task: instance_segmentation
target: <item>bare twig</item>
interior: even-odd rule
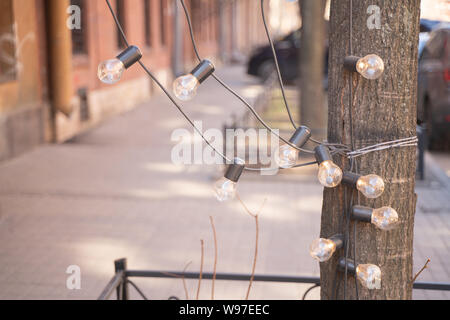
[[[192,262],[191,260],[190,262],[186,264],[185,268],[183,270],[183,274],[182,279],[184,290],[185,290],[186,300],[189,300],[189,296],[186,282],[184,275],[185,272]]]
[[[418,277],[424,270],[428,268],[428,264],[432,261],[429,259],[427,259],[427,262],[425,264],[414,277],[412,281],[412,283],[416,283],[415,282]]]
[[[192,262],[191,260],[190,262],[186,264],[185,268],[183,270],[183,275],[174,274],[169,272],[160,272],[163,274],[176,278],[182,279],[184,290],[185,290],[186,300],[189,300],[189,296],[186,281],[184,275],[185,272]]]
[[[214,239],[214,244],[215,252],[214,259],[213,276],[212,283],[211,296],[211,300],[214,300],[215,282],[216,278],[217,260],[218,256],[217,237],[216,231],[214,223],[214,220],[212,216],[210,216],[210,221],[213,233]]]
[[[264,200],[257,214],[252,213],[245,204],[237,193],[237,198],[245,210],[249,215],[255,219],[256,234],[255,247],[254,257],[253,262],[252,271],[248,288],[245,300],[248,300],[254,279],[255,273],[258,254],[259,238],[259,215],[264,206],[265,206],[267,199],[264,199]]]
[[[256,215],[254,216],[255,220],[256,228],[256,233],[255,250],[253,263],[251,276],[247,292],[245,300],[248,300],[253,282],[255,274],[256,265],[258,252],[258,248],[259,230],[258,215]]]
[[[201,284],[203,273],[204,255],[204,241],[202,240],[200,240],[201,244],[201,260],[200,269],[199,278],[198,287],[197,291],[196,300],[199,300],[199,296],[200,292]]]
[[[247,213],[251,216],[255,218],[258,215],[265,205],[267,200],[267,198],[265,199],[264,200],[257,214],[252,213],[248,208],[240,197],[238,193],[236,193],[236,197],[239,201]]]

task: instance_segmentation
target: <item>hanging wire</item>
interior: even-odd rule
[[[272,134],[274,135],[282,141],[297,150],[314,155],[314,151],[313,151],[298,147],[283,138],[277,133],[263,120],[252,106],[241,96],[234,90],[223,81],[220,77],[213,73],[212,76],[215,80],[244,104],[261,124]],[[185,14],[190,36],[194,51],[195,55],[199,62],[203,61],[199,53],[197,45],[195,39],[192,23],[189,12],[185,4],[184,0],[180,0],[183,10]],[[283,93],[284,95],[284,88]]]
[[[347,242],[346,244],[345,257],[344,300],[346,300],[347,288],[347,280],[348,266],[347,262],[349,253],[350,228],[351,212],[353,205],[354,194],[354,190],[352,188],[350,196],[350,202],[347,208],[346,212],[347,216],[346,235]],[[350,72],[349,79],[349,122],[350,130],[351,148],[352,152],[355,149],[353,131],[353,74],[354,73]],[[353,56],[353,0],[350,0],[349,7],[349,47],[350,55]],[[353,242],[354,250],[353,252],[355,267],[357,262],[356,251],[356,222],[354,222],[353,235]],[[359,300],[358,288],[357,275],[355,275],[355,288],[356,300]],[[354,167],[357,169],[356,161],[354,159],[350,159],[350,172],[352,172]]]
[[[289,119],[292,125],[296,131],[297,127],[291,113],[287,100],[285,92],[284,84],[282,78],[281,72],[279,66],[278,58],[276,52],[267,24],[264,7],[264,0],[261,0],[261,9],[262,19],[267,37],[269,41],[273,56],[273,58],[280,87],[285,106],[289,117]]]

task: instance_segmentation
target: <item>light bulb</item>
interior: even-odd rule
[[[320,262],[324,262],[329,260],[332,256],[336,250],[337,247],[335,242],[329,239],[320,238],[313,241],[310,247],[310,255],[315,259]]]
[[[384,70],[384,63],[382,59],[378,56],[374,54],[371,54],[359,59],[356,64],[356,70],[365,78],[370,80],[374,80],[379,78],[383,74]]]
[[[398,224],[399,221],[398,214],[393,208],[389,207],[381,207],[383,208],[375,209],[373,210],[371,218],[371,223],[383,230],[391,230],[395,228]]]
[[[328,160],[321,163],[320,163],[319,167],[318,178],[320,183],[325,187],[332,188],[337,186],[341,183],[343,175],[343,173],[340,167],[339,167],[330,160]]]
[[[134,46],[129,46],[123,51],[115,58],[101,62],[98,67],[98,78],[103,82],[107,84],[113,84],[119,81],[124,71],[141,59],[142,55],[138,47]]]
[[[370,290],[375,289],[381,289],[381,271],[379,267],[375,265],[371,264],[361,264],[356,267],[356,274],[358,279],[363,286]]]
[[[288,144],[281,146],[275,154],[275,160],[279,167],[284,168],[290,168],[294,167],[297,161],[299,154],[299,148],[303,147],[307,143],[311,136],[311,131],[308,127],[304,126],[299,126],[296,130],[290,139]]]
[[[107,60],[100,63],[98,67],[98,78],[104,83],[109,84],[113,84],[119,81],[120,80],[123,73],[126,68],[123,62],[116,58],[115,59]]]
[[[214,185],[214,191],[217,199],[221,202],[231,200],[235,197],[237,188],[237,183],[245,167],[245,161],[239,158],[235,158],[233,164],[229,165],[225,173],[224,177],[218,180]]]
[[[191,74],[189,74],[180,77],[175,80],[173,84],[173,88],[175,96],[179,99],[183,101],[187,101],[193,99],[197,93],[197,90],[199,86],[199,82],[197,78]]]
[[[193,99],[197,93],[197,90],[200,84],[204,82],[215,70],[214,65],[208,60],[202,60],[189,74],[179,77],[174,81],[173,85],[173,89],[175,96],[179,99],[183,101],[187,101]]]
[[[279,148],[277,153],[275,155],[275,160],[279,167],[284,168],[292,168],[296,163],[298,158],[299,152],[298,150],[288,145],[284,145]]]
[[[356,184],[357,189],[366,197],[371,199],[378,198],[384,191],[385,187],[383,179],[377,175],[371,174],[370,175],[359,177]]]
[[[214,189],[216,197],[220,202],[231,200],[235,197],[237,186],[236,182],[234,182],[224,177],[220,179],[214,184]]]

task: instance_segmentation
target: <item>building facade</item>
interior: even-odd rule
[[[114,57],[124,49],[124,45],[104,0],[0,0],[0,160],[12,158],[44,142],[62,142],[114,115],[132,108],[159,93],[148,77],[135,65],[127,71],[120,82],[108,87],[97,79],[97,67],[99,62]],[[130,43],[138,46],[143,54],[142,60],[169,89],[174,77],[190,70],[196,62],[183,12],[178,0],[111,0],[112,5],[122,25]],[[193,27],[200,52],[205,57],[211,58],[218,65],[241,59],[256,46],[266,41],[259,13],[259,0],[186,0],[193,22]]]

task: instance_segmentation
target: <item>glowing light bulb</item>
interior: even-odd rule
[[[193,99],[197,93],[197,90],[199,86],[199,82],[197,78],[191,74],[190,74],[179,77],[175,80],[173,84],[173,89],[175,96],[179,99],[183,101],[187,101]]]
[[[337,247],[335,242],[329,239],[320,238],[313,241],[310,247],[310,255],[315,259],[320,262],[324,262],[329,260],[332,256],[336,250]]]
[[[119,54],[116,58],[104,61],[99,64],[97,74],[99,79],[103,82],[107,84],[113,84],[117,82],[121,79],[123,72],[130,67],[135,63],[141,59],[142,55],[138,47],[134,46],[130,46]]]
[[[359,59],[356,64],[356,70],[365,78],[370,80],[374,80],[380,78],[384,71],[384,63],[382,59],[378,56],[374,54],[371,54]]]
[[[284,145],[279,148],[277,153],[275,155],[275,160],[279,167],[284,168],[292,168],[296,163],[299,155],[299,151],[296,149],[288,145]]]
[[[237,183],[244,169],[245,165],[245,161],[239,158],[235,158],[234,163],[229,166],[223,178],[219,179],[214,185],[213,187],[216,198],[221,202],[231,200],[235,198],[237,187]]]
[[[213,64],[208,60],[203,60],[188,74],[177,78],[173,84],[173,89],[175,96],[179,99],[183,101],[187,101],[192,99],[196,96],[199,85],[209,77],[215,70]]]
[[[356,267],[356,274],[358,279],[363,286],[370,290],[377,289],[381,289],[381,270],[378,266],[371,264],[361,264]]]
[[[385,187],[383,179],[377,175],[371,174],[369,175],[360,177],[357,181],[356,186],[359,191],[365,196],[368,198],[373,198],[371,199],[378,198],[384,191]]]
[[[216,197],[220,202],[231,200],[235,198],[237,187],[237,183],[230,180],[224,177],[220,179],[214,184],[214,189]]]
[[[398,226],[399,222],[399,219],[398,214],[393,208],[389,207],[384,207],[377,209],[373,210],[371,218],[371,223],[378,227],[379,228],[386,231],[391,230]]]
[[[318,178],[320,183],[325,187],[332,188],[337,186],[341,183],[343,175],[343,173],[340,167],[339,167],[330,160],[321,163],[319,166]]]
[[[98,78],[104,83],[109,84],[113,84],[119,81],[120,80],[123,73],[126,68],[122,61],[116,58],[116,59],[107,60],[100,63],[98,67]]]

